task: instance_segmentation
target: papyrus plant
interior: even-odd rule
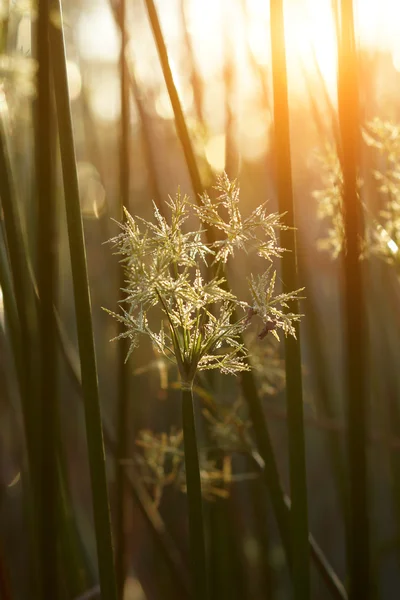
[[[376,153],[374,157],[377,168],[372,171],[384,207],[375,216],[363,201],[364,238],[361,242],[362,253],[361,258],[375,256],[393,266],[400,274],[400,258],[399,254],[400,236],[400,178],[399,163],[400,159],[399,126],[390,122],[375,118],[366,125],[362,132],[362,141],[368,146],[375,149]],[[340,161],[336,151],[333,147],[326,146],[325,151],[320,157],[321,171],[323,188],[313,192],[313,197],[317,200],[318,218],[327,225],[326,236],[318,240],[318,247],[322,250],[327,250],[334,259],[340,255],[344,245],[344,231],[342,207],[343,185],[343,176]],[[358,192],[362,201],[365,187],[363,179],[358,177]]]
[[[299,290],[283,294],[275,292],[276,272],[273,268],[272,259],[281,257],[283,250],[278,244],[277,233],[283,226],[277,213],[268,214],[265,203],[258,207],[246,218],[242,218],[239,208],[239,187],[224,175],[216,181],[217,198],[214,202],[204,193],[198,206],[191,203],[188,197],[178,193],[166,203],[171,212],[168,221],[154,205],[154,221],[150,222],[125,212],[125,222],[120,224],[121,233],[111,240],[125,269],[125,299],[120,313],[107,311],[126,326],[126,330],[116,338],[130,338],[130,349],[127,357],[137,345],[142,334],[149,336],[156,348],[177,365],[181,380],[185,463],[189,510],[189,529],[191,544],[191,555],[195,598],[207,598],[206,568],[200,476],[193,407],[192,385],[197,371],[215,369],[227,374],[234,374],[250,368],[247,353],[240,336],[251,322],[258,319],[260,344],[269,331],[279,339],[278,331],[295,336],[294,322],[300,320],[300,315],[288,312],[290,301],[298,296]],[[229,288],[223,274],[227,262],[238,250],[258,253],[261,265],[259,273],[248,275],[246,294],[241,299]],[[205,243],[203,232],[208,226],[218,229],[221,235],[212,243]],[[199,224],[193,231],[187,228],[189,220]]]

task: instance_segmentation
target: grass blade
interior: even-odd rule
[[[60,143],[69,241],[70,249],[81,369],[91,483],[101,594],[108,600],[117,600],[117,593],[113,554],[109,504],[105,464],[105,453],[104,448],[96,361],[92,323],[90,297],[85,251],[84,237],[79,195],[71,114],[70,110],[61,8],[59,0],[55,0],[54,5],[59,18],[57,23],[53,21],[50,30],[50,40]]]
[[[303,419],[303,404],[300,341],[300,328],[298,322],[295,327],[297,340],[290,336],[285,338],[286,392],[288,419],[290,477],[291,497],[291,534],[294,595],[297,600],[310,598],[310,586],[308,532],[308,514],[304,424]],[[285,224],[290,228],[282,231],[280,237],[281,245],[290,251],[282,255],[282,269],[283,289],[293,290],[298,288],[297,277],[295,223],[291,167],[290,134],[286,59],[284,35],[284,20],[282,0],[270,0],[271,30],[272,66],[276,167],[277,177],[276,182],[279,206],[279,211],[285,214]],[[293,312],[299,312],[296,300],[289,309]]]

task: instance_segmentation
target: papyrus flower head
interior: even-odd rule
[[[123,290],[126,294],[120,314],[110,313],[126,326],[126,331],[117,336],[130,338],[130,353],[137,344],[141,334],[148,335],[157,349],[177,364],[183,384],[191,385],[198,370],[217,369],[224,373],[235,373],[250,368],[241,336],[253,317],[260,320],[275,336],[280,328],[287,335],[296,335],[292,322],[300,320],[300,315],[287,312],[288,303],[297,296],[300,290],[285,294],[275,294],[276,273],[272,268],[271,258],[281,256],[283,249],[278,246],[277,233],[283,226],[279,215],[275,213],[268,214],[265,205],[260,206],[243,220],[239,208],[239,187],[223,174],[217,181],[218,198],[213,203],[205,193],[198,206],[194,206],[187,197],[178,193],[166,203],[170,212],[168,221],[154,205],[154,221],[150,222],[125,212],[125,221],[120,224],[121,233],[111,240],[124,265],[126,284]],[[260,258],[270,262],[260,275],[250,275],[247,282],[251,300],[241,299],[229,289],[224,274],[225,263],[236,250],[256,251]],[[215,226],[223,233],[223,237],[212,242],[206,242],[206,227]],[[196,217],[201,222],[196,230],[186,231],[188,217]],[[155,331],[151,324],[158,307],[161,311],[160,325]],[[224,219],[221,214],[222,210],[227,215]]]

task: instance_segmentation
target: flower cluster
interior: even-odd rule
[[[376,256],[400,270],[400,172],[399,168],[400,156],[399,127],[390,122],[376,118],[370,122],[362,132],[364,143],[377,151],[377,168],[372,172],[378,185],[378,189],[384,200],[384,206],[377,216],[373,215],[367,206],[363,203],[365,229],[362,244],[362,258],[368,256]],[[329,251],[335,259],[342,250],[344,243],[344,228],[342,212],[343,184],[343,177],[340,163],[337,153],[333,148],[328,146],[321,160],[324,188],[312,192],[318,203],[318,217],[327,224],[327,232],[325,237],[320,239],[318,244],[321,249]],[[361,201],[364,185],[363,180],[358,179],[358,188]]]
[[[375,227],[373,228],[369,245],[371,253],[377,256],[400,270],[400,257],[399,253],[400,241],[400,138],[400,128],[392,123],[375,118],[368,126],[363,136],[367,145],[377,150],[381,169],[375,169],[374,174],[380,192],[385,199],[385,206],[379,213],[379,219],[375,221]]]
[[[154,205],[154,222],[146,221],[138,217],[134,218],[126,211],[125,222],[120,225],[122,232],[111,240],[124,266],[126,278],[124,306],[121,314],[110,313],[127,328],[118,338],[127,337],[130,341],[130,353],[137,345],[140,334],[148,335],[157,349],[177,364],[183,384],[191,385],[197,370],[216,369],[229,374],[249,369],[246,350],[242,341],[242,334],[249,325],[253,317],[261,320],[263,328],[259,335],[260,340],[270,331],[276,336],[279,328],[287,335],[295,335],[294,322],[300,320],[300,315],[288,311],[289,303],[297,297],[299,290],[285,294],[275,294],[276,275],[271,262],[274,257],[280,257],[284,250],[278,246],[277,233],[283,226],[279,214],[268,214],[265,205],[260,206],[246,218],[242,218],[239,209],[239,187],[222,174],[216,183],[217,197],[213,203],[207,194],[201,197],[199,205],[193,205],[187,196],[178,193],[166,203],[171,213],[168,221]],[[228,287],[224,272],[227,261],[238,250],[253,251],[269,263],[261,275],[249,275],[248,284],[251,300],[239,299]],[[184,230],[189,218],[198,220],[198,227],[193,231]],[[160,326],[155,329],[150,325],[158,310],[162,311]],[[211,227],[223,233],[212,241],[206,241]]]
[[[203,448],[200,452],[200,472],[202,487],[202,494],[205,500],[212,501],[218,498],[228,498],[230,488],[233,483],[257,477],[256,471],[250,471],[232,474],[232,453],[239,452],[257,455],[253,448],[250,437],[247,431],[249,425],[238,417],[237,405],[224,414],[213,416],[208,412],[204,415],[210,422],[213,432],[215,427],[215,439],[217,446],[213,448],[214,454],[220,449],[220,467],[217,466],[217,461],[209,458],[207,450]],[[129,459],[124,461],[127,466],[133,463],[140,473],[140,477],[148,490],[156,506],[160,504],[164,491],[167,487],[174,486],[183,492],[187,492],[182,430],[171,429],[170,433],[165,432],[157,434],[149,430],[141,430],[136,441],[137,450],[134,454],[133,460]],[[219,445],[223,441],[223,448]]]
[[[335,149],[331,146],[327,145],[323,154],[318,157],[322,172],[322,176],[323,188],[314,191],[312,195],[317,201],[317,215],[319,219],[327,224],[326,235],[318,240],[318,246],[320,250],[328,251],[336,259],[343,248],[344,240],[344,225],[342,213],[343,181],[343,176],[339,159]]]

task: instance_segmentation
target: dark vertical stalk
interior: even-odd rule
[[[9,573],[5,560],[4,556],[4,552],[2,547],[0,544],[0,598],[3,600],[12,600],[13,597],[11,589],[11,585]]]
[[[182,388],[182,421],[184,437],[184,446],[186,481],[188,505],[189,527],[190,559],[192,576],[193,596],[194,600],[207,600],[208,596],[207,567],[203,518],[203,513],[200,470],[197,443],[192,389]]]
[[[133,464],[123,470],[127,489],[137,504],[142,515],[152,535],[157,553],[157,557],[162,557],[169,569],[170,574],[180,598],[185,599],[190,597],[189,584],[186,567],[179,551],[168,531],[163,520]],[[82,392],[81,377],[79,359],[76,355],[75,348],[70,344],[60,319],[57,319],[61,349],[65,363],[71,382],[80,396]],[[117,454],[118,445],[112,432],[112,427],[103,419],[103,429],[105,446],[114,458]]]
[[[329,382],[328,364],[323,352],[324,342],[319,321],[315,293],[312,288],[312,281],[308,274],[306,262],[299,252],[299,272],[303,283],[307,291],[307,297],[304,303],[306,317],[305,322],[305,331],[311,356],[312,367],[312,375],[315,381],[316,393],[315,402],[318,416],[322,419],[335,419],[336,415],[334,400]],[[338,506],[344,520],[346,513],[346,473],[340,437],[337,431],[326,432],[326,443],[328,455],[335,484],[338,502]]]
[[[305,452],[305,444],[300,343],[300,328],[297,323],[295,327],[297,340],[291,336],[285,337],[286,392],[288,419],[291,502],[291,516],[290,521],[294,594],[296,599],[306,599],[310,597],[310,582],[309,563],[307,486]],[[297,272],[296,239],[294,230],[295,222],[291,168],[290,133],[286,60],[285,50],[283,0],[271,0],[270,4],[274,122],[276,162],[276,185],[280,212],[286,213],[285,224],[290,228],[281,232],[281,245],[290,251],[282,256],[282,275],[284,291],[298,289]],[[298,304],[295,300],[290,307],[291,312],[298,312]]]
[[[71,598],[75,598],[84,593],[94,583],[80,534],[73,511],[72,501],[68,486],[68,480],[65,457],[62,446],[60,436],[59,437],[57,460],[58,492],[58,529],[60,542],[59,545],[59,553],[62,565],[60,570],[65,580],[65,586],[67,593]]]
[[[16,365],[21,376],[19,382],[23,408],[24,424],[31,484],[35,486],[36,464],[36,453],[37,455],[35,425],[36,421],[34,397],[33,372],[32,364],[35,344],[36,311],[33,288],[30,281],[25,242],[22,230],[19,201],[13,182],[10,160],[10,150],[7,143],[6,134],[2,123],[0,123],[0,188],[1,204],[4,215],[4,226],[12,284],[12,289],[16,307],[16,316],[18,320],[21,339],[12,341],[20,350],[16,356]]]
[[[26,504],[29,524],[29,538],[31,565],[34,585],[33,596],[40,594],[39,585],[40,546],[37,512],[38,489],[37,466],[37,425],[38,421],[35,378],[33,365],[37,317],[33,285],[31,285],[26,247],[22,229],[19,199],[16,193],[10,161],[10,153],[3,125],[0,121],[0,194],[4,218],[4,226],[5,242],[1,249],[1,261],[0,277],[4,300],[4,305],[7,327],[10,335],[21,400],[27,456],[28,470],[24,477],[28,500]]]
[[[124,526],[125,522],[125,494],[126,490],[124,472],[125,468],[121,461],[127,456],[128,391],[129,381],[129,371],[124,359],[128,355],[129,343],[128,338],[122,338],[118,351],[118,390],[117,413],[117,429],[118,451],[116,457],[116,570],[118,593],[122,599],[126,572],[126,550]],[[120,65],[120,91],[121,107],[120,130],[120,212],[119,219],[123,220],[123,209],[129,207],[129,185],[130,151],[129,147],[130,131],[130,123],[128,73],[126,57],[127,40],[126,17],[126,0],[120,0],[119,25],[121,36]],[[119,264],[120,289],[124,289],[124,271],[123,266]],[[119,332],[123,332],[122,323]]]
[[[363,231],[362,216],[362,208],[357,191],[357,171],[359,160],[359,143],[360,139],[358,89],[357,82],[357,58],[354,33],[353,0],[341,0],[341,27],[339,45],[339,69],[338,92],[339,122],[342,146],[343,190],[343,209],[346,246],[344,256],[344,310],[346,345],[346,370],[348,413],[349,504],[348,539],[349,596],[351,600],[361,598],[369,600],[371,592],[368,503],[367,464],[366,454],[367,406],[366,381],[365,377],[366,343],[365,330],[366,324],[365,309],[360,260],[360,245]]]
[[[106,477],[105,458],[96,360],[92,322],[91,307],[82,218],[81,213],[71,113],[70,109],[62,19],[60,0],[54,0],[54,7],[59,16],[58,23],[52,22],[50,30],[50,39],[60,145],[68,232],[71,260],[81,371],[91,485],[101,593],[103,598],[109,600],[117,600],[117,592],[114,565],[107,481]]]
[[[52,153],[52,108],[49,42],[49,17],[50,11],[49,0],[38,0],[37,41],[38,72],[37,83],[37,128],[36,132],[38,217],[38,277],[39,307],[39,347],[40,351],[39,376],[39,407],[40,421],[37,442],[40,449],[39,460],[39,500],[38,504],[41,550],[41,593],[44,600],[56,600],[58,596],[57,561],[57,472],[56,457],[57,417],[57,379],[55,323],[53,317],[53,305],[55,294],[57,265],[56,256],[54,184],[54,173]]]

